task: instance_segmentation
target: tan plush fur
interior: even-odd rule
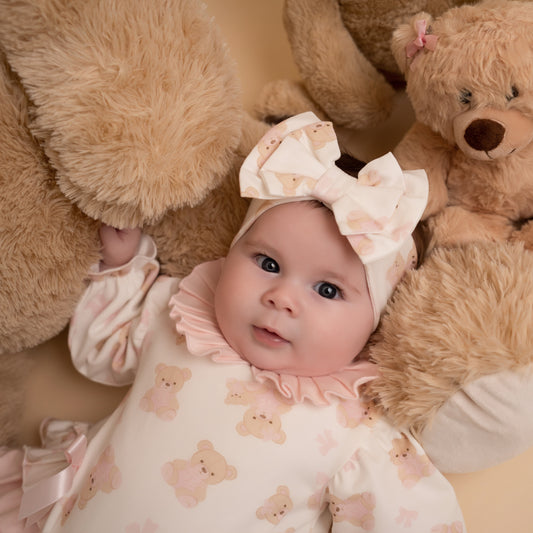
[[[355,0],[344,1],[332,0],[284,0],[284,22],[294,60],[302,78],[301,84],[285,80],[275,81],[265,86],[257,104],[258,114],[263,118],[275,119],[309,109],[341,126],[360,130],[384,121],[391,111],[396,87],[403,84],[403,74],[396,63],[390,49],[390,41],[393,31],[399,24],[408,20],[419,11],[424,10],[437,16],[454,6],[463,5],[467,0],[413,0],[408,2]]]
[[[0,0],[0,72],[0,214],[0,444],[13,441],[17,429],[26,358],[12,353],[41,343],[64,329],[83,290],[88,267],[99,259],[98,228],[102,222],[119,227],[142,226],[156,238],[163,272],[183,277],[199,262],[224,255],[248,204],[238,196],[237,172],[246,154],[268,127],[247,115],[242,108],[240,87],[235,66],[215,24],[198,0],[20,0]]]
[[[430,200],[425,214],[432,232],[432,246],[483,239],[502,241],[508,239],[524,241],[527,248],[533,248],[531,223],[527,220],[533,217],[533,77],[533,2],[489,0],[475,5],[452,9],[436,19],[425,13],[418,14],[410,24],[403,25],[395,32],[392,47],[398,63],[404,70],[407,81],[407,92],[417,120],[393,152],[405,168],[425,168],[430,182]],[[438,40],[435,50],[421,50],[413,61],[406,58],[405,46],[414,39],[414,20],[425,19]]]
[[[533,333],[533,253],[525,251],[522,244],[480,242],[451,248],[438,248],[427,260],[419,270],[411,272],[400,285],[387,309],[380,329],[373,340],[370,351],[371,357],[380,366],[380,377],[369,384],[366,392],[388,415],[398,425],[420,431],[430,422],[437,411],[456,391],[477,378],[504,370],[517,370],[533,363],[532,343]]]
[[[67,323],[73,308],[85,286],[83,280],[90,265],[98,259],[97,225],[91,219],[81,213],[60,191],[55,181],[53,170],[48,166],[45,156],[27,129],[27,102],[21,87],[9,69],[4,59],[0,56],[0,171],[0,316],[0,354],[16,351],[38,344],[58,333]]]
[[[20,77],[30,99],[36,104],[32,130],[44,145],[62,191],[88,215],[115,226],[137,225],[154,221],[170,209],[199,203],[225,176],[240,138],[240,91],[233,65],[216,28],[198,1],[149,2],[145,0],[121,1],[26,0],[18,3],[5,1],[1,3],[0,38],[11,66]]]

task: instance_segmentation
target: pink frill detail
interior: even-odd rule
[[[22,496],[20,504],[19,519],[26,519],[26,525],[43,524],[54,504],[67,494],[71,487],[73,479],[82,462],[86,452],[88,424],[46,419],[41,426],[41,434],[42,448],[25,447],[22,465]]]
[[[22,497],[22,471],[23,451],[18,449],[9,449],[5,447],[0,447],[0,532],[5,533],[36,533],[41,530],[35,525],[26,527],[25,521],[19,518],[19,510]]]
[[[200,264],[193,270],[191,274],[182,280],[178,293],[172,296],[169,302],[171,320],[175,320],[177,332],[185,336],[188,349],[195,356],[210,357],[214,362],[249,365],[227,343],[217,325],[214,309],[214,295],[224,259]],[[283,374],[251,367],[252,374],[258,382],[272,382],[283,397],[298,403],[308,400],[317,405],[328,405],[334,398],[349,399],[358,398],[358,387],[378,376],[376,364],[364,360],[356,362],[333,374],[325,376],[305,377]]]

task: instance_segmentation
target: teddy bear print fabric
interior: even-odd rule
[[[303,399],[297,395],[303,383],[283,384],[239,358],[217,332],[209,300],[220,269],[220,261],[197,267],[189,284],[182,284],[185,301],[174,295],[179,282],[170,278],[153,276],[146,264],[155,265],[153,244],[142,242],[141,255],[133,259],[124,275],[96,274],[80,303],[69,332],[74,364],[90,377],[107,384],[121,384],[134,375],[133,385],[118,409],[88,439],[87,448],[71,485],[51,509],[42,531],[80,533],[84,531],[158,533],[181,531],[312,533],[353,531],[464,532],[463,520],[452,487],[431,464],[418,443],[381,419],[339,378],[336,385],[319,384]],[[127,323],[128,336],[122,335]]]

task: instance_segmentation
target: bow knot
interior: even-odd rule
[[[427,33],[427,21],[423,19],[421,20],[417,20],[415,24],[417,33],[417,35],[414,40],[407,44],[406,49],[406,58],[414,58],[411,64],[411,69],[412,69],[419,53],[421,51],[425,48],[431,51],[435,50],[437,44],[438,36]]]

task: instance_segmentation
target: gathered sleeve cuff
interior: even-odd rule
[[[332,520],[332,533],[353,532],[354,526],[379,533],[386,533],[406,528],[414,532],[435,532],[466,533],[463,516],[452,486],[448,481],[433,465],[418,442],[409,433],[403,433],[393,428],[382,419],[378,419],[371,431],[375,437],[357,449],[351,458],[330,481],[326,493]]]
[[[141,347],[153,317],[157,315],[157,309],[167,306],[170,287],[161,287],[160,278],[156,284],[159,289],[153,290],[159,271],[159,265],[156,259],[156,245],[150,237],[143,235],[139,247],[137,255],[126,264],[115,268],[100,270],[100,265],[93,265],[89,274],[90,282],[75,310],[69,329],[69,343],[73,364],[80,373],[92,380],[104,384],[120,386],[132,383],[137,367]],[[171,284],[178,281],[165,277],[164,285]]]

